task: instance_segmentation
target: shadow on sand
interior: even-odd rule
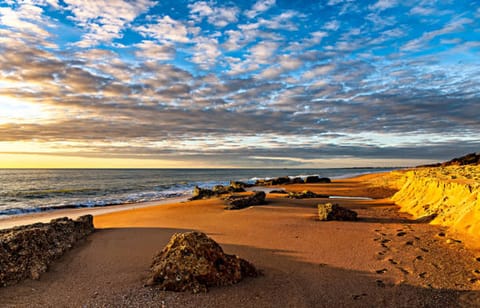
[[[265,307],[460,307],[472,307],[480,305],[480,296],[478,292],[449,289],[436,289],[393,282],[374,273],[335,267],[328,264],[305,262],[298,256],[296,251],[285,249],[270,249],[225,243],[221,241],[223,233],[209,233],[210,236],[218,241],[226,252],[236,254],[250,261],[264,271],[265,275],[258,278],[249,278],[234,286],[213,288],[207,294],[174,293],[143,287],[144,280],[154,254],[163,248],[173,233],[191,231],[183,229],[151,228],[127,228],[123,229],[100,229],[87,240],[58,260],[37,282],[28,280],[11,287],[0,289],[0,306],[15,307],[31,306],[82,307],[102,306],[111,307]],[[353,251],[351,257],[356,258]]]

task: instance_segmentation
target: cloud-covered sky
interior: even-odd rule
[[[238,1],[70,0],[5,0],[0,3],[0,167],[42,166],[75,167],[326,167],[414,164],[445,159],[480,150],[480,0],[425,0],[382,0],[364,1],[342,0],[313,1],[269,0]]]

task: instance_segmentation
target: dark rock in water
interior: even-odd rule
[[[255,186],[252,184],[250,184],[238,181],[230,181],[230,187],[231,187],[235,189],[242,189]]]
[[[276,185],[289,184],[291,183],[291,179],[287,176],[283,177],[281,177],[270,179],[260,179],[255,182],[255,185],[260,186],[269,186]]]
[[[257,192],[256,191],[253,195],[247,196],[232,196],[226,199],[228,203],[227,207],[224,209],[233,210],[242,209],[250,206],[261,205],[266,204],[265,200],[266,196],[265,192],[261,191]]]
[[[305,178],[304,183],[331,183],[331,180],[328,178],[321,178],[317,176],[309,176]]]
[[[246,277],[255,277],[260,274],[251,263],[234,255],[225,254],[220,246],[205,234],[200,232],[189,232],[185,233],[177,233],[173,235],[169,242],[161,252],[155,256],[151,268],[151,272],[146,285],[156,285],[162,290],[175,291],[179,292],[186,291],[190,291],[194,293],[207,292],[209,287],[220,286],[226,286],[236,284]]]
[[[288,194],[288,192],[284,190],[272,190],[270,191],[269,192],[269,193],[276,194]]]
[[[72,220],[66,217],[52,220],[50,223],[40,223],[0,230],[0,286],[4,286],[11,285],[27,278],[38,279],[43,272],[47,271],[48,267],[53,261],[61,256],[77,242],[94,232],[93,219],[92,215],[80,216],[77,220]]]
[[[293,184],[303,184],[304,182],[304,180],[302,178],[298,177],[291,179],[290,183]]]
[[[237,192],[245,192],[245,188],[236,188],[231,186],[215,185],[212,190],[208,189],[204,189],[197,186],[196,185],[193,191],[193,196],[188,200],[197,200],[206,199],[214,197],[218,197],[222,195]]]
[[[272,184],[274,185],[289,184],[291,180],[288,176],[284,176],[286,177],[279,177],[275,179],[273,179]]]
[[[193,192],[193,196],[188,200],[198,200],[210,198],[215,196],[215,192],[212,190],[208,189],[204,189],[197,186],[195,186]]]
[[[329,198],[329,196],[328,195],[318,194],[315,193],[307,190],[300,192],[289,192],[288,194],[288,198],[297,199],[316,198]]]
[[[327,204],[318,204],[318,217],[320,221],[340,220],[341,221],[353,221],[357,220],[357,213],[351,210],[341,207],[337,204],[325,203]]]

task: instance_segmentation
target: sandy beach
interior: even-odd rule
[[[349,179],[336,180],[329,184],[295,184],[280,186],[289,191],[311,190],[317,193],[347,198],[293,200],[279,194],[267,194],[268,204],[235,211],[224,211],[224,201],[216,199],[172,203],[104,213],[94,213],[94,223],[97,231],[57,261],[38,281],[26,280],[16,285],[0,289],[0,306],[11,307],[265,307],[470,307],[480,306],[480,251],[465,248],[461,240],[450,236],[445,227],[432,225],[417,220],[400,210],[391,200],[394,190],[371,184],[380,182],[382,174],[372,174]],[[144,285],[153,256],[162,249],[174,233],[193,230],[205,232],[222,246],[225,252],[237,255],[249,261],[264,272],[264,276],[246,279],[233,286],[211,288],[208,293],[197,294],[168,292]],[[334,221],[322,222],[316,219],[316,204],[329,201],[358,212],[359,221],[351,222]]]

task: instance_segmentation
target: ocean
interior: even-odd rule
[[[15,215],[58,209],[86,207],[95,207],[163,200],[170,198],[188,196],[196,185],[206,189],[219,184],[228,185],[231,180],[253,183],[258,179],[285,176],[297,176],[318,175],[322,177],[338,178],[351,176],[366,173],[388,171],[392,168],[332,168],[330,169],[0,169],[0,219]]]

